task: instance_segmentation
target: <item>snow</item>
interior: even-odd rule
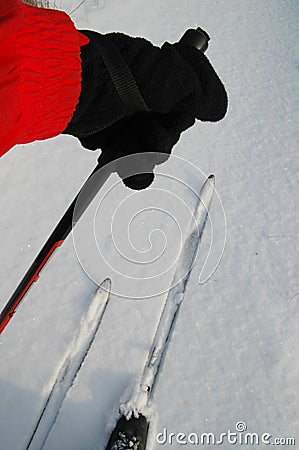
[[[217,191],[225,210],[225,221],[219,202],[213,199],[211,208],[212,226],[205,234],[199,256],[190,278],[183,303],[154,394],[148,447],[152,449],[182,447],[178,442],[160,445],[155,436],[166,428],[169,434],[213,432],[217,435],[234,429],[238,421],[245,421],[248,432],[270,433],[273,437],[294,437],[299,442],[298,399],[299,386],[298,341],[299,293],[296,268],[298,263],[298,176],[297,137],[295,119],[298,114],[298,30],[298,3],[294,1],[259,1],[183,0],[179,3],[168,0],[112,0],[106,1],[87,0],[71,15],[78,26],[103,32],[118,31],[148,38],[159,46],[164,40],[177,41],[186,29],[198,25],[207,30],[211,38],[207,54],[226,86],[229,96],[229,111],[226,118],[218,124],[200,123],[184,134],[173,153],[191,163],[204,174],[215,173]],[[90,268],[79,263],[73,240],[70,236],[45,268],[0,339],[0,450],[23,450],[57,374],[97,285],[87,275],[91,275],[98,284],[111,274],[90,255]],[[155,330],[165,295],[136,299],[136,293],[143,297],[153,282],[145,284],[114,274],[112,278],[112,298],[89,354],[64,402],[44,448],[50,450],[103,449],[117,418],[119,404],[126,401],[133,384],[140,377]],[[0,160],[0,243],[1,247],[0,308],[5,303],[63,213],[95,165],[97,154],[83,150],[73,137],[61,136],[50,140],[16,147]],[[134,257],[157,257],[166,242],[173,262],[179,248],[180,240],[168,215],[149,212],[135,224],[131,237],[137,250]],[[132,192],[118,183],[106,216],[96,214],[97,236],[117,273],[126,270],[125,260],[116,252],[111,254],[113,246],[109,237],[111,218],[115,203],[122,201],[133,211],[146,207],[151,198],[147,190],[131,197]],[[158,189],[170,190],[164,202],[180,219],[179,229],[183,233],[189,216],[171,204],[175,195],[192,209],[194,197],[190,190],[168,178],[158,177],[152,189],[156,203]],[[205,274],[215,266],[222,249],[226,219],[226,247],[217,270],[207,282],[199,284],[198,279],[209,248],[212,232],[216,247]],[[92,252],[94,246],[89,233],[81,233],[79,259]],[[201,186],[203,179],[189,172],[186,162],[175,176]],[[162,171],[172,173],[175,160],[158,167]],[[155,286],[156,294],[163,291],[167,277]],[[129,250],[125,232],[119,243]],[[120,215],[116,235],[122,232]],[[143,277],[140,266],[133,275]],[[243,448],[263,448],[249,444]],[[233,446],[225,442],[223,449]],[[282,448],[297,448],[294,444]],[[110,182],[117,183],[115,175]]]

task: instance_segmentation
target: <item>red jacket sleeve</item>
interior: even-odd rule
[[[68,15],[61,11],[42,9],[24,4],[18,0],[0,0],[0,153],[0,157],[16,144],[28,143],[38,139],[42,140],[58,135],[64,130],[71,119],[74,112],[79,98],[81,86],[81,71],[80,46],[85,45],[89,42],[87,37],[77,31]]]

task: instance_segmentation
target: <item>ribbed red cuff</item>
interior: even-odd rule
[[[0,134],[1,142],[0,155],[16,144],[21,144],[52,137],[60,134],[71,120],[79,98],[81,87],[81,71],[80,46],[88,44],[89,40],[77,30],[68,15],[61,11],[42,9],[24,4],[18,0],[0,0],[0,19],[1,23],[0,32],[1,43],[0,56],[0,110],[5,126]]]

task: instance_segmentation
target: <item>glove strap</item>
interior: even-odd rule
[[[111,40],[104,35],[98,34],[97,45],[100,51],[101,56],[112,81],[116,91],[125,107],[131,112],[150,111],[138,87],[131,71],[121,53]]]

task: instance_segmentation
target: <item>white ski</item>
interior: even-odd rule
[[[83,363],[94,340],[106,309],[110,294],[111,286],[111,280],[107,278],[101,284],[91,300],[88,310],[82,319],[78,330],[69,348],[66,356],[57,374],[56,379],[44,405],[35,427],[32,432],[25,450],[40,450],[42,449],[58,415],[63,401],[72,385]]]
[[[215,179],[213,175],[210,175],[204,184],[201,190],[198,202],[195,209],[194,218],[187,233],[178,261],[171,286],[173,286],[168,292],[148,357],[143,372],[140,382],[133,391],[128,401],[120,406],[120,411],[122,415],[109,439],[106,450],[117,450],[131,448],[141,450],[145,449],[148,430],[148,422],[145,416],[148,403],[157,379],[160,367],[171,337],[172,332],[185,292],[190,275],[209,213],[209,209],[214,191]]]

